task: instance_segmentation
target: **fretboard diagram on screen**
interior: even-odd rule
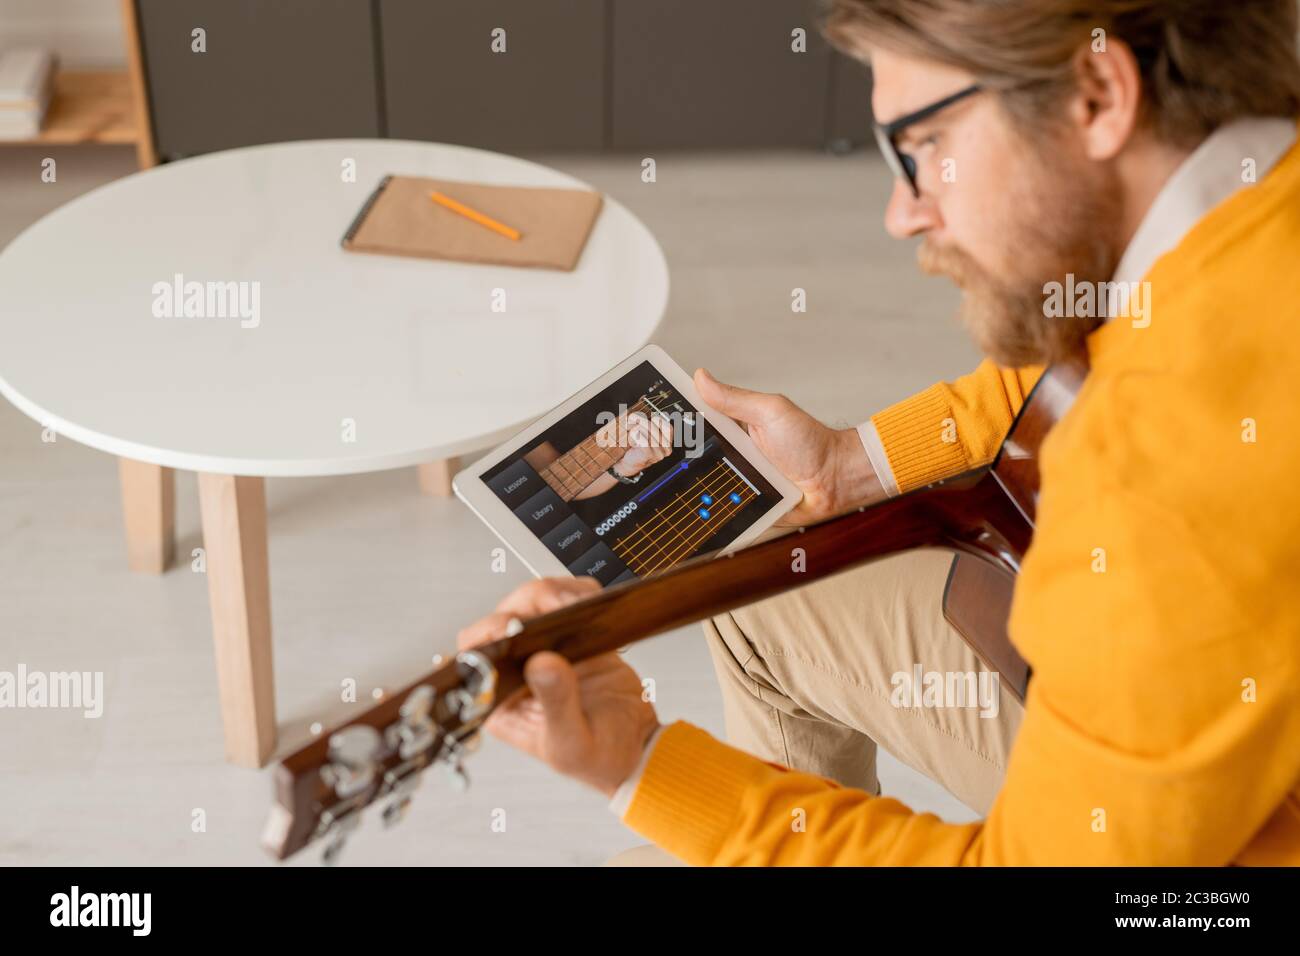
[[[613,544],[612,549],[638,577],[671,567],[692,554],[742,510],[758,494],[752,484],[724,457],[716,462],[705,474],[695,479],[651,516]]]

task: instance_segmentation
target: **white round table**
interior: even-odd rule
[[[329,140],[241,148],[157,167],[97,188],[45,216],[0,252],[0,393],[46,428],[120,458],[129,555],[133,569],[162,571],[172,560],[173,469],[198,472],[228,758],[256,766],[269,759],[275,740],[263,477],[352,474],[418,464],[426,491],[446,494],[457,455],[496,443],[649,341],[664,312],[668,293],[667,263],[653,235],[625,207],[608,196],[574,272],[455,263],[344,252],[338,242],[380,177],[392,173],[527,186],[589,187],[568,175],[521,159],[467,147],[388,140]],[[169,312],[160,286],[179,283],[243,284],[245,312],[187,319],[179,303]]]

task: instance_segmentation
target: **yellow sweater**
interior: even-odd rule
[[[1092,371],[1073,409],[1048,437],[1042,456],[1043,489],[1034,543],[1024,563],[1012,610],[1011,637],[1035,674],[1003,787],[985,821],[961,825],[747,755],[680,721],[661,733],[624,820],[633,829],[692,864],[1183,865],[1300,864],[1300,493],[1300,205],[1300,147],[1294,147],[1261,184],[1240,190],[1205,217],[1150,271],[1150,326],[1115,319],[1089,337]],[[929,389],[874,418],[901,488],[908,489],[989,459],[1038,371],[1005,372],[986,364],[963,380]],[[939,442],[943,418],[955,419],[959,443]],[[796,807],[807,815],[801,833],[790,826]]]

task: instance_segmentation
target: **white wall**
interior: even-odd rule
[[[120,0],[0,0],[0,50],[30,46],[51,48],[58,53],[62,65],[74,68],[124,68],[126,61]]]

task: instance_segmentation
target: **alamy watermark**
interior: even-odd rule
[[[260,324],[260,281],[186,281],[182,273],[176,273],[171,281],[160,281],[153,284],[152,314],[159,318],[239,318],[241,328],[257,328]]]
[[[596,440],[599,447],[637,447],[636,433],[646,437],[645,432],[650,426],[650,417],[643,412],[632,410],[624,403],[619,405],[617,411],[601,411],[596,418],[598,429]],[[697,458],[703,451],[704,431],[702,418],[693,412],[669,411],[652,411],[653,417],[672,428],[671,448],[685,448],[687,458]],[[607,428],[614,422],[620,423],[617,429]]]
[[[1000,674],[995,671],[924,671],[921,664],[917,662],[910,671],[896,671],[891,678],[891,705],[897,708],[979,708],[980,718],[993,718],[999,714],[1000,688]]]
[[[55,893],[50,900],[51,910],[49,920],[52,927],[114,927],[129,928],[134,936],[149,936],[151,931],[151,910],[152,894],[148,892],[95,893],[82,891],[78,885],[72,885],[68,893]]]
[[[0,708],[27,709],[81,709],[86,719],[98,719],[103,713],[103,672],[55,672],[29,671],[25,664],[19,663],[15,672],[0,670]]]
[[[1147,328],[1151,321],[1151,282],[1095,282],[1076,279],[1073,273],[1068,273],[1064,282],[1052,281],[1043,285],[1043,315],[1048,318],[1078,317],[1087,318],[1113,318],[1121,316],[1129,317],[1134,328]]]

